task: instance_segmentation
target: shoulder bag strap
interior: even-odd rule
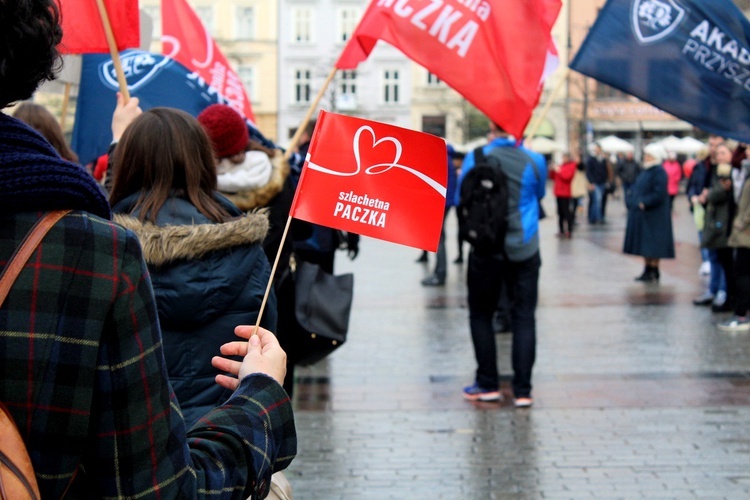
[[[0,276],[0,307],[1,307],[16,279],[36,248],[50,229],[62,218],[70,212],[70,210],[61,210],[50,212],[38,220],[26,236],[21,244],[14,253]]]

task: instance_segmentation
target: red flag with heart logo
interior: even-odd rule
[[[185,0],[162,0],[162,38],[164,55],[173,59],[201,77],[210,87],[224,98],[226,102],[249,120],[255,123],[250,101],[240,77],[231,67],[228,61],[197,15]]]
[[[447,151],[445,141],[437,136],[363,119],[321,111],[319,115],[289,216],[333,228],[436,252],[443,220],[447,179]]]
[[[561,6],[561,0],[444,0],[422,1],[396,0],[373,0],[335,65],[340,69],[351,69],[367,58],[378,40],[386,41],[437,76],[458,92],[500,126],[520,139],[539,100],[548,53],[554,53],[551,30]]]
[[[66,54],[99,53],[108,53],[109,49],[97,3],[93,0],[55,0],[60,10],[63,38],[59,46],[60,52]],[[139,47],[140,41],[139,8],[137,0],[105,0],[104,3],[116,42],[118,50]]]

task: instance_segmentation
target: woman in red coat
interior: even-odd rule
[[[563,238],[571,238],[573,229],[573,212],[571,208],[571,183],[576,171],[577,162],[572,159],[569,153],[563,154],[563,164],[555,166],[551,173],[554,180],[554,194],[557,199],[557,207],[559,230],[558,237]]]

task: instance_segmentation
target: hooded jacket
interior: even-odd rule
[[[270,267],[261,246],[268,228],[266,214],[252,213],[245,215],[218,193],[216,198],[230,214],[239,218],[223,223],[213,223],[186,200],[178,197],[171,197],[158,213],[155,224],[139,221],[133,207],[139,194],[133,194],[113,207],[114,220],[136,234],[140,242],[152,279],[163,336],[165,357],[170,380],[180,402],[188,426],[229,396],[214,380],[217,371],[211,366],[211,358],[218,354],[221,344],[235,340],[234,329],[239,324],[255,324],[270,274]],[[276,331],[276,297],[272,295],[267,303],[261,323],[264,328]]]

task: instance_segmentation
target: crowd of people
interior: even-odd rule
[[[292,405],[295,360],[277,338],[281,318],[294,314],[287,302],[275,300],[295,260],[313,263],[332,275],[336,252],[343,248],[352,260],[359,254],[359,235],[299,221],[291,225],[291,238],[282,237],[315,123],[309,124],[289,162],[279,149],[254,139],[244,118],[227,104],[212,104],[196,117],[172,108],[140,109],[138,99],[118,96],[112,123],[113,140],[102,164],[86,172],[67,144],[57,121],[44,107],[27,101],[15,106],[12,117],[0,113],[0,260],[7,264],[26,235],[49,210],[67,211],[36,250],[34,272],[20,275],[0,311],[0,398],[7,406],[29,450],[42,496],[140,497],[156,493],[168,497],[265,497],[275,474],[287,467],[297,452]],[[598,144],[589,156],[567,154],[549,172],[544,157],[519,145],[496,124],[489,121],[488,144],[464,155],[447,146],[448,182],[444,216],[462,204],[461,186],[479,163],[496,162],[507,180],[507,218],[501,245],[490,250],[471,248],[467,261],[469,325],[477,366],[474,379],[462,392],[468,401],[499,401],[502,397],[495,339],[499,311],[512,335],[512,403],[521,409],[532,405],[532,372],[536,356],[536,313],[540,271],[539,228],[548,175],[554,180],[559,239],[572,239],[581,202],[586,196],[588,224],[605,225],[607,202],[620,183],[628,213],[623,252],[644,258],[644,272],[635,279],[649,284],[660,281],[659,260],[675,258],[671,216],[683,177],[709,277],[707,291],[693,302],[733,316],[717,324],[722,330],[750,330],[750,149],[711,135],[706,154],[686,169],[673,153],[655,148],[645,151],[641,164],[629,153],[611,162]],[[0,3],[0,29],[7,33],[0,46],[0,108],[28,99],[41,81],[54,78],[61,35],[56,4],[51,0]],[[421,285],[444,286],[448,273],[445,230],[443,226],[434,268]],[[459,238],[457,263],[464,263],[464,242]],[[273,264],[278,263],[269,294],[265,293]]]
[[[676,154],[658,145],[651,145],[643,151],[643,162],[637,162],[632,151],[608,158],[598,144],[594,144],[593,152],[585,162],[564,153],[561,163],[551,169],[558,210],[559,237],[568,239],[572,236],[580,193],[574,194],[575,174],[571,178],[571,172],[585,172],[584,184],[588,192],[588,221],[595,225],[605,223],[607,195],[619,185],[628,211],[623,253],[644,257],[644,271],[635,280],[654,284],[660,280],[659,260],[675,258],[672,218],[675,200],[683,188],[696,226],[701,252],[700,276],[708,276],[706,290],[692,302],[698,306],[710,306],[714,313],[733,312],[732,317],[717,323],[718,328],[731,331],[750,331],[748,315],[750,295],[750,267],[748,261],[750,221],[747,197],[750,193],[750,153],[746,145],[714,135],[709,135],[706,149],[680,163]]]

